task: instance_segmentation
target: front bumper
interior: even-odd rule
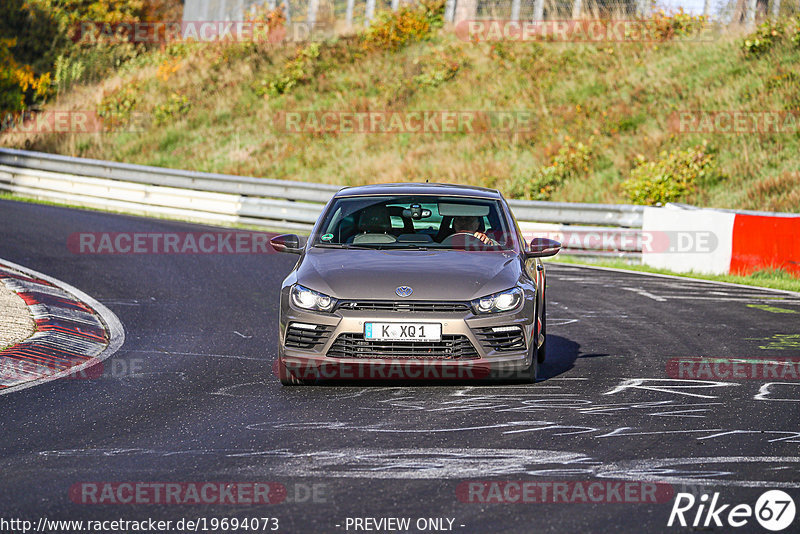
[[[476,315],[471,312],[407,312],[346,310],[340,309],[331,314],[304,311],[288,304],[288,299],[282,299],[279,359],[293,375],[306,379],[448,379],[511,378],[531,364],[535,331],[535,299],[533,295],[525,300],[521,308],[513,312],[482,315]],[[357,339],[363,335],[365,322],[400,322],[439,323],[442,327],[442,339],[459,340],[459,346],[472,349],[457,353],[456,357],[449,357],[438,354],[432,357],[414,352],[412,356],[397,357],[395,352],[381,353],[380,347],[367,355],[359,350],[352,354],[340,350],[343,345],[340,339]],[[496,328],[509,330],[518,327],[523,343],[499,348],[487,341],[487,333]],[[304,328],[310,335],[298,337],[298,325]],[[357,343],[362,347],[370,344],[361,337]],[[298,338],[316,342],[303,344],[297,345]],[[310,325],[317,328],[313,331],[309,330]]]

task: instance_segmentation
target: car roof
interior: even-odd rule
[[[342,189],[334,196],[341,197],[379,195],[436,195],[499,199],[503,197],[497,190],[475,186],[437,183],[388,183],[386,184],[376,184],[348,187]]]

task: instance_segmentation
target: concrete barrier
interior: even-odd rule
[[[712,209],[704,209],[678,204],[668,204],[662,208],[645,208],[642,229],[642,261],[645,265],[681,272],[692,272],[712,274],[739,274],[746,275],[760,269],[782,269],[800,275],[800,214],[752,212]]]

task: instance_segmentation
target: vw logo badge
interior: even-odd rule
[[[413,292],[412,288],[408,286],[401,286],[397,288],[396,289],[396,294],[400,297],[406,297],[410,296]]]

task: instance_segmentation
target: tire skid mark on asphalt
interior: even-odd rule
[[[800,383],[774,382],[769,382],[762,385],[754,398],[756,400],[776,402],[800,402],[800,390],[796,390],[796,396],[793,398],[778,398],[774,397],[775,393],[773,390],[773,386],[788,386],[791,388],[800,388]],[[786,389],[784,388],[780,387],[777,389]]]
[[[725,405],[720,402],[687,403],[670,400],[615,403],[599,403],[593,400],[577,398],[577,394],[565,394],[549,396],[500,394],[468,397],[462,400],[444,401],[438,399],[428,403],[411,397],[382,400],[378,401],[380,406],[361,408],[365,410],[378,410],[393,411],[397,409],[424,411],[429,413],[444,412],[467,412],[474,411],[500,413],[526,413],[549,412],[563,410],[583,415],[617,415],[622,412],[637,411],[645,411],[644,415],[653,416],[677,416],[689,412],[693,413],[711,411],[710,407]],[[687,417],[704,417],[697,415],[692,415]]]
[[[249,357],[241,355],[227,354],[203,353],[161,350],[133,349],[120,350],[120,354],[126,353],[147,354],[156,355],[179,356],[205,357],[214,358],[220,358],[246,360],[260,361],[264,362],[264,358]]]
[[[704,281],[678,277],[646,277],[641,273],[634,271],[618,273],[629,276],[611,276],[599,269],[594,272],[602,273],[589,278],[583,278],[572,282],[586,285],[601,286],[609,288],[628,290],[657,301],[677,299],[686,300],[704,300],[722,302],[776,303],[791,305],[800,305],[800,300],[796,293],[766,288],[751,287],[740,285],[719,284],[712,281]],[[569,282],[575,277],[571,275],[564,276],[557,273],[550,273],[550,279]],[[570,272],[582,271],[580,267],[573,267]],[[566,266],[559,264],[559,269]],[[590,266],[582,269],[591,269]],[[770,292],[774,296],[768,296]]]
[[[261,475],[326,478],[386,479],[453,479],[486,478],[496,476],[586,477],[682,484],[724,486],[800,488],[800,482],[795,475],[800,472],[800,456],[724,456],[636,459],[604,462],[580,452],[536,449],[432,448],[396,448],[388,449],[346,448],[295,452],[285,449],[189,449],[180,451],[138,448],[86,448],[40,451],[39,456],[62,461],[66,458],[86,458],[94,464],[97,457],[156,458],[207,456],[241,459],[244,464],[223,468],[224,473],[245,476]],[[754,463],[773,464],[764,470],[776,474],[773,480],[758,480],[734,478],[745,465]],[[715,470],[707,470],[709,464],[723,466]],[[138,462],[134,462],[129,469],[137,470]]]
[[[142,388],[151,387],[153,379],[156,378],[163,380],[171,381],[170,385],[175,386],[174,382],[184,383],[190,385],[187,373],[182,371],[153,371],[149,372],[138,372],[127,374],[118,378],[118,384],[125,387],[136,388]]]
[[[714,428],[651,430],[625,426],[614,427],[608,426],[601,427],[563,424],[553,421],[510,421],[496,424],[459,427],[421,427],[416,424],[409,428],[391,427],[389,423],[360,424],[335,421],[293,422],[267,421],[260,423],[249,424],[244,427],[252,431],[292,430],[315,431],[346,431],[393,434],[427,434],[469,432],[485,430],[503,430],[501,434],[508,435],[536,432],[548,432],[551,437],[572,436],[581,436],[594,439],[625,438],[641,436],[673,435],[678,434],[704,434],[694,438],[699,441],[717,439],[729,436],[738,436],[753,435],[768,443],[784,442],[789,443],[800,443],[800,432],[787,430],[761,430]],[[775,435],[780,436],[773,439],[768,438]]]
[[[564,326],[576,323],[580,320],[576,318],[565,319],[567,318],[549,318],[548,316],[547,321],[549,326]]]
[[[655,481],[673,484],[686,484],[747,487],[800,488],[800,480],[788,481],[738,480],[714,478],[708,475],[728,476],[736,473],[728,470],[699,472],[688,470],[677,470],[673,467],[688,466],[704,466],[710,464],[730,464],[734,466],[751,463],[786,463],[792,466],[781,466],[797,470],[800,457],[794,456],[713,456],[707,457],[647,459],[643,460],[630,460],[608,463],[593,472],[600,478],[618,478],[645,481]]]
[[[621,287],[620,289],[633,292],[639,295],[653,300],[659,302],[666,302],[667,298],[660,296],[655,295],[645,290],[640,288],[626,287]]]

